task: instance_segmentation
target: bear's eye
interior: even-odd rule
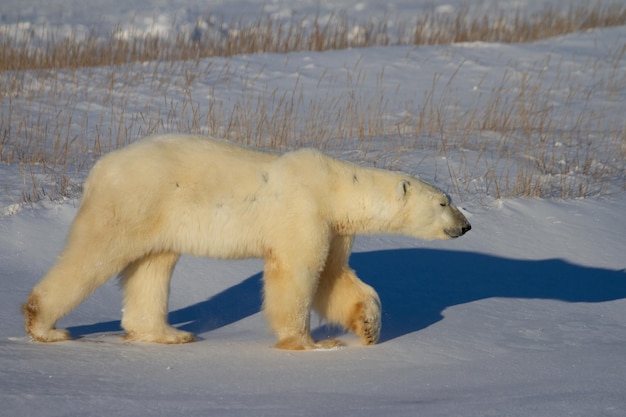
[[[445,207],[449,204],[446,202],[440,202],[440,206],[443,207]]]

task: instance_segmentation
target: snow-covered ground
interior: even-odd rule
[[[295,353],[276,350],[260,310],[261,260],[225,261],[184,257],[176,268],[170,305],[170,323],[198,334],[201,341],[189,345],[167,346],[122,342],[119,326],[121,295],[113,279],[58,324],[83,340],[47,345],[30,342],[24,334],[20,305],[60,252],[78,200],[16,204],[28,166],[0,164],[0,348],[0,415],[5,416],[174,416],[375,416],[626,416],[626,228],[624,180],[624,135],[615,137],[614,155],[604,155],[590,143],[578,153],[594,152],[617,173],[598,197],[573,200],[496,199],[488,178],[475,174],[484,163],[499,171],[519,159],[502,160],[490,147],[451,150],[447,161],[431,149],[387,137],[368,139],[368,145],[325,144],[330,153],[356,162],[389,166],[420,174],[450,192],[472,222],[473,230],[461,239],[445,242],[422,242],[396,236],[359,236],[351,262],[358,274],[380,292],[384,313],[381,344],[363,348],[352,335],[339,335],[349,346],[337,350]],[[356,92],[376,97],[379,91],[393,92],[384,112],[391,119],[418,108],[430,88],[455,98],[442,101],[462,109],[476,104],[507,75],[513,79],[529,72],[550,90],[550,114],[562,121],[581,110],[609,115],[593,127],[612,129],[626,111],[626,63],[608,54],[626,45],[626,27],[568,35],[527,45],[473,44],[419,48],[391,47],[282,56],[261,54],[213,60],[212,67],[232,69],[196,79],[191,95],[199,107],[219,99],[227,108],[246,87],[256,91],[292,90],[295,82],[308,94],[331,98],[353,67],[361,74]],[[307,0],[258,2],[253,0],[207,1],[107,0],[95,2],[7,0],[0,5],[0,27],[54,28],[108,31],[117,24],[128,25],[130,32],[150,30],[158,20],[169,30],[175,17],[181,28],[210,13],[231,19],[254,19],[262,8],[278,17],[330,14],[340,8],[358,21],[434,9],[442,13],[461,8],[461,1],[342,1],[327,3]],[[59,93],[58,107],[67,106],[68,97],[78,97],[71,105],[90,115],[104,95],[97,82],[79,95],[72,91],[72,76]],[[145,110],[143,103],[156,100],[148,82],[139,77],[136,87],[124,86],[128,113]],[[501,1],[498,8],[533,10],[539,2]],[[9,111],[5,98],[0,107],[16,121],[24,110],[16,98]],[[321,325],[314,333],[318,337],[338,333]],[[471,139],[475,141],[498,142],[496,133]],[[475,10],[488,10],[492,2],[473,2]],[[466,177],[460,183],[444,166]],[[78,169],[75,180],[84,179],[85,169]],[[98,77],[98,70],[89,70],[84,77]],[[324,73],[334,82],[320,82]]]

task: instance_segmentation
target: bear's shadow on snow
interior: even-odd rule
[[[557,259],[539,260],[518,260],[468,252],[448,251],[428,249],[403,249],[354,254],[351,258],[351,264],[361,278],[377,289],[383,305],[383,323],[381,343],[423,329],[443,319],[443,311],[449,307],[488,298],[550,299],[563,301],[592,303],[626,298],[626,272],[580,266]]]
[[[626,274],[624,270],[610,270],[580,266],[556,259],[534,261],[510,259],[476,253],[427,249],[402,249],[355,253],[351,255],[350,263],[361,279],[373,286],[379,294],[383,305],[383,325],[381,343],[425,328],[443,319],[443,311],[448,307],[493,297],[504,298],[549,299],[571,302],[600,302],[626,298]],[[241,320],[260,311],[262,279],[259,273],[230,288],[199,303],[171,312],[168,317],[171,324],[199,335]],[[120,321],[112,321],[70,328],[71,335],[78,337],[94,333],[120,331]],[[322,337],[333,334],[333,330],[319,328],[314,331],[314,337]]]

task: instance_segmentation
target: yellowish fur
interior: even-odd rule
[[[123,326],[129,339],[163,343],[182,343],[194,341],[193,335],[173,328],[167,322],[167,303],[171,275],[180,254],[233,259],[256,257],[264,258],[264,312],[278,339],[277,347],[288,349],[312,349],[338,346],[337,340],[315,341],[310,336],[310,315],[313,308],[328,321],[355,332],[364,344],[376,343],[380,333],[382,305],[374,289],[362,282],[347,265],[355,233],[397,233],[425,239],[445,239],[459,236],[469,230],[469,223],[442,192],[420,180],[400,173],[362,167],[331,158],[315,150],[305,149],[281,155],[237,146],[222,140],[187,135],[164,135],[145,139],[101,158],[86,181],[80,208],[71,228],[65,248],[57,263],[35,287],[23,307],[27,331],[35,340],[49,342],[68,339],[70,334],[54,327],[55,323],[112,276],[120,273],[124,294]]]

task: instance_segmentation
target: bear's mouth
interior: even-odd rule
[[[445,234],[449,237],[453,239],[463,236],[466,233],[471,230],[471,224],[467,223],[466,224],[462,226],[457,228],[449,229],[444,230]]]

